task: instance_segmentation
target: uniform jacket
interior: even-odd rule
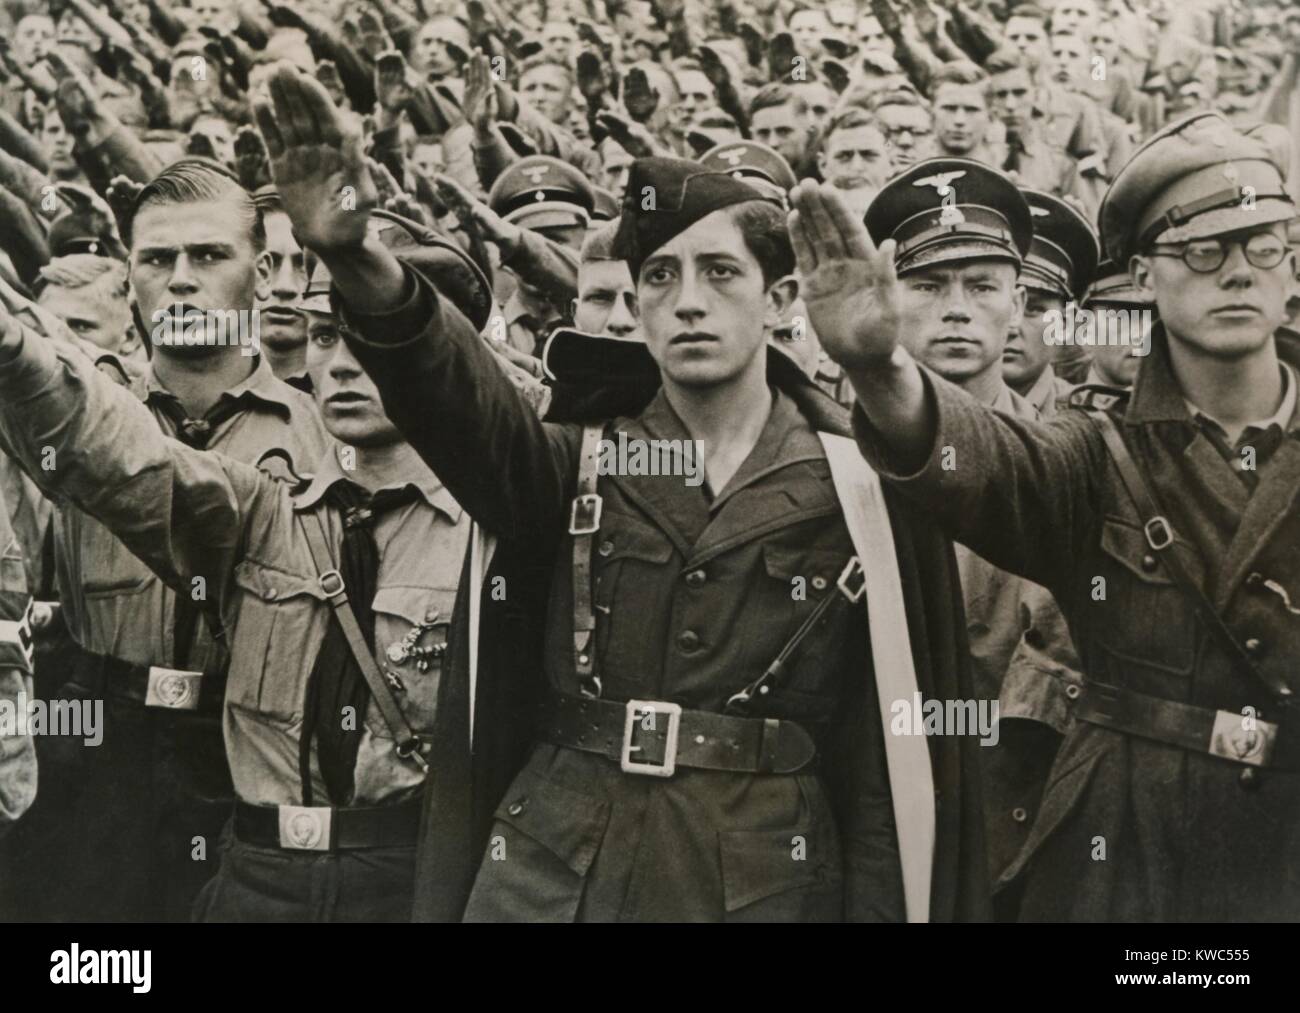
[[[418,878],[417,917],[552,920],[820,920],[901,918],[901,894],[880,728],[862,623],[841,612],[792,665],[788,678],[753,715],[794,718],[813,730],[824,755],[820,773],[752,776],[683,769],[667,781],[626,775],[606,759],[534,741],[529,705],[543,686],[575,694],[568,508],[574,491],[580,425],[539,423],[463,321],[416,275],[412,302],[385,318],[349,316],[349,343],[381,390],[387,413],[498,545],[479,600],[480,638],[470,645],[467,595],[462,594],[451,640],[453,677],[443,683]],[[807,613],[828,593],[852,551],[814,426],[843,427],[846,415],[788,365],[763,437],[728,487],[711,503],[677,479],[622,475],[600,478],[604,514],[593,555],[596,657],[606,700],[659,699],[714,712],[764,668]],[[918,677],[926,696],[970,696],[951,551],[931,529],[892,509]],[[977,789],[961,777],[972,769],[974,739],[930,739],[940,809],[931,917],[947,919],[984,916]],[[632,438],[682,439],[686,431],[662,395],[606,427]],[[473,711],[473,751],[469,753],[468,655],[472,645],[479,651]],[[795,836],[817,853],[808,863],[789,861]],[[807,598],[791,595],[797,577],[806,578]]]
[[[1050,423],[1025,422],[990,412],[944,381],[926,373],[939,418],[933,456],[914,474],[894,472],[864,415],[854,419],[864,453],[884,470],[895,488],[957,538],[997,565],[1046,585],[1062,607],[1089,680],[1240,716],[1246,706],[1286,727],[1292,716],[1257,679],[1239,670],[1146,544],[1138,512],[1124,490],[1095,423],[1080,411],[1066,410]],[[1245,766],[1077,720],[1066,732],[1028,843],[1003,879],[1025,875],[1022,917],[1033,920],[1293,920],[1300,912],[1300,774]],[[1279,595],[1249,577],[1257,573],[1300,601],[1300,433],[1295,416],[1280,446],[1260,465],[1253,493],[1193,422],[1172,375],[1163,328],[1158,326],[1131,398],[1110,408],[1140,469],[1149,477],[1179,539],[1173,547],[1259,665],[1294,687],[1299,683],[1300,623]],[[943,471],[938,449],[948,445],[980,467]],[[1281,354],[1294,363],[1295,351],[1278,342]]]
[[[1079,681],[1078,660],[1064,618],[1050,593],[1040,585],[997,568],[965,545],[957,545],[956,554],[961,581],[977,699],[998,702],[997,740],[979,747],[989,873],[994,882],[1008,868],[1025,843],[1040,802],[1045,781],[1066,724],[1066,685]],[[1033,404],[1004,386],[992,409],[1019,419],[1036,421],[1042,417]]]
[[[345,476],[332,447],[323,456],[315,478],[299,495],[261,469],[216,452],[195,450],[165,436],[135,396],[100,373],[86,357],[24,330],[21,348],[0,377],[0,442],[49,496],[95,517],[170,588],[185,592],[200,575],[218,608],[232,648],[224,708],[224,735],[237,796],[260,805],[302,804],[297,754],[306,688],[331,613],[297,514],[320,509],[320,496],[331,481]],[[427,472],[411,477],[420,499],[380,517],[374,534],[381,555],[375,599],[377,650],[399,642],[416,624],[429,624],[415,643],[426,648],[444,643],[469,522],[455,502]],[[424,775],[395,756],[392,734],[374,703],[367,708],[355,776],[355,806],[394,802],[418,792]],[[441,666],[436,657],[424,673],[411,664],[395,668],[404,687],[397,696],[415,731],[430,732]],[[343,528],[338,512],[326,507],[324,520],[334,559],[339,559]],[[45,446],[53,446],[60,467],[46,471],[40,464]],[[313,761],[314,798],[329,798],[322,777]]]

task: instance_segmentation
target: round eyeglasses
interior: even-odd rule
[[[1182,244],[1155,244],[1149,253],[1154,256],[1174,257],[1182,260],[1195,273],[1210,273],[1218,270],[1226,261],[1230,247],[1240,245],[1248,263],[1257,268],[1270,269],[1280,265],[1289,250],[1286,243],[1271,233],[1257,233],[1242,241],[1225,241],[1218,239],[1195,240]]]

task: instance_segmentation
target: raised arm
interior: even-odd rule
[[[17,462],[44,494],[57,502],[70,502],[100,521],[163,580],[180,593],[190,594],[192,577],[204,577],[209,600],[221,606],[242,547],[244,521],[279,492],[273,480],[251,467],[216,454],[197,451],[165,436],[148,410],[125,388],[109,380],[81,351],[40,336],[0,309],[0,448]]]
[[[1098,524],[1096,478],[1106,467],[1100,431],[1082,413],[1074,412],[1051,424],[1031,423],[995,413],[937,375],[921,369],[899,342],[909,323],[903,291],[894,271],[892,239],[876,248],[863,225],[830,187],[804,180],[792,193],[791,233],[811,322],[828,354],[843,367],[856,393],[855,430],[866,459],[905,495],[933,514],[947,533],[998,566],[1052,589],[1068,576]]]
[[[421,275],[405,267],[368,231],[367,222],[378,197],[362,157],[360,126],[336,109],[321,85],[288,66],[280,66],[269,77],[270,100],[257,100],[254,109],[267,146],[272,175],[296,234],[329,267],[348,344],[377,385],[388,416],[475,520],[496,535],[510,539],[554,538],[564,512],[576,454],[576,431],[543,425],[497,365],[475,328]]]

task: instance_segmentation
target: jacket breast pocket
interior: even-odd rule
[[[839,837],[831,824],[815,822],[779,830],[735,830],[718,832],[726,922],[837,922],[843,919],[843,874]]]
[[[514,922],[574,922],[577,916],[588,874],[602,844],[610,816],[608,804],[526,771],[517,778],[495,813],[488,845],[465,911],[465,921]]]
[[[234,576],[238,597],[235,625],[230,634],[231,656],[228,698],[247,710],[285,722],[301,717],[307,679],[315,662],[326,627],[328,606],[316,578],[290,572],[247,559],[237,566]]]
[[[742,624],[745,639],[757,653],[748,662],[755,675],[762,672],[827,597],[838,595],[837,581],[852,552],[777,541],[761,545],[763,573],[751,588]],[[834,681],[843,660],[845,631],[854,623],[864,629],[862,605],[846,607],[831,601],[829,614],[806,634],[787,662],[788,668],[780,684],[774,686],[768,702],[776,703],[787,695],[797,708],[811,695],[827,698],[834,692]],[[791,717],[825,718],[830,715],[799,714],[785,708],[782,712]]]
[[[665,569],[674,552],[673,546],[666,536],[651,525],[625,514],[606,514],[606,522],[596,536],[593,558],[593,581],[592,600],[596,615],[595,637],[599,674],[634,684],[645,680],[644,664],[647,623],[666,613],[673,586],[672,579],[665,579]]]
[[[385,674],[396,678],[395,697],[415,731],[432,730],[438,684],[443,668],[448,632],[455,600],[455,588],[439,589],[403,586],[378,588],[373,601],[375,620],[375,657]],[[368,708],[366,722],[373,735],[387,739],[394,737],[379,708],[373,704]]]
[[[1113,668],[1112,677],[1121,677],[1126,664],[1132,663],[1166,672],[1189,675],[1194,665],[1197,645],[1197,625],[1193,608],[1186,593],[1175,582],[1164,559],[1151,548],[1141,527],[1115,517],[1107,517],[1103,525],[1099,573],[1093,577],[1084,606],[1091,612],[1095,641],[1104,649]],[[1176,552],[1185,570],[1198,582],[1203,576],[1203,565],[1186,543],[1178,542],[1163,552]]]

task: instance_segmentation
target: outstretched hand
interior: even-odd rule
[[[863,223],[851,213],[842,198],[831,186],[804,180],[791,193],[790,232],[801,280],[801,294],[809,311],[810,321],[828,355],[847,370],[869,368],[890,358],[899,342],[901,329],[900,290],[894,264],[895,241],[886,239],[877,249]]]
[[[377,192],[363,156],[361,126],[336,107],[322,86],[286,63],[275,67],[268,81],[270,98],[261,97],[254,100],[254,113],[267,150],[272,178],[296,232],[303,243],[319,252],[360,247],[366,238],[369,213],[377,205]]]

